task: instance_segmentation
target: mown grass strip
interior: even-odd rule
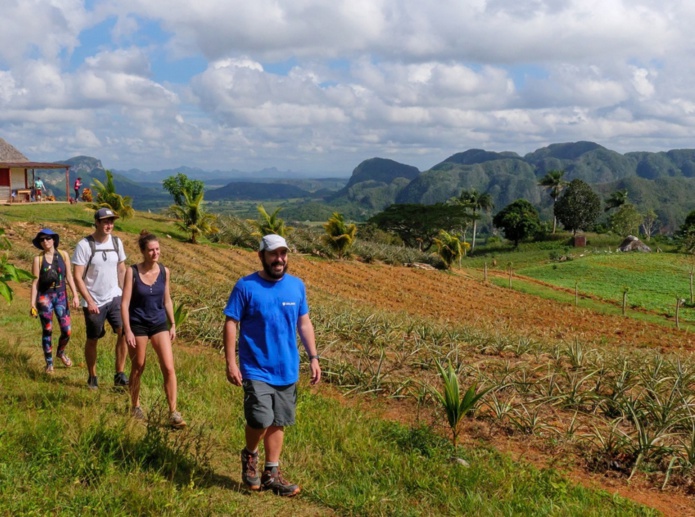
[[[511,289],[527,294],[571,305],[575,305],[575,298],[573,293],[569,293],[522,279],[514,276]],[[622,315],[622,310],[619,305],[603,302],[583,296],[580,289],[578,308],[583,309],[588,309],[601,314],[614,315]],[[629,303],[626,317],[637,320],[656,324],[667,327],[675,328],[675,323],[663,316],[638,310],[631,310]],[[508,279],[500,276],[489,276],[489,281],[496,286],[508,289],[509,285]],[[695,325],[681,320],[681,330],[689,332],[695,331]]]

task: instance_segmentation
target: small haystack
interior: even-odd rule
[[[622,252],[636,251],[645,252],[651,252],[652,250],[635,236],[628,235],[618,248],[617,251]]]

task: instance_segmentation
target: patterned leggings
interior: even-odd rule
[[[64,354],[64,351],[70,339],[71,333],[71,320],[66,291],[62,290],[59,291],[50,291],[39,295],[37,301],[37,307],[43,331],[42,336],[42,345],[47,366],[53,365],[52,345],[53,313],[54,311],[58,319],[61,331],[58,346],[57,354],[59,357]]]

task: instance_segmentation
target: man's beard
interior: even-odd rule
[[[273,279],[278,280],[282,278],[286,272],[289,264],[285,263],[283,268],[280,273],[275,272],[272,268],[274,264],[282,264],[278,261],[268,264],[263,258],[262,262],[263,268],[267,276]]]

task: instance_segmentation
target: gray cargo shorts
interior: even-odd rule
[[[251,380],[243,380],[242,384],[244,391],[244,413],[248,426],[255,429],[264,429],[273,426],[283,427],[293,425],[295,421],[297,392],[296,383],[284,386],[274,386],[261,381]]]

